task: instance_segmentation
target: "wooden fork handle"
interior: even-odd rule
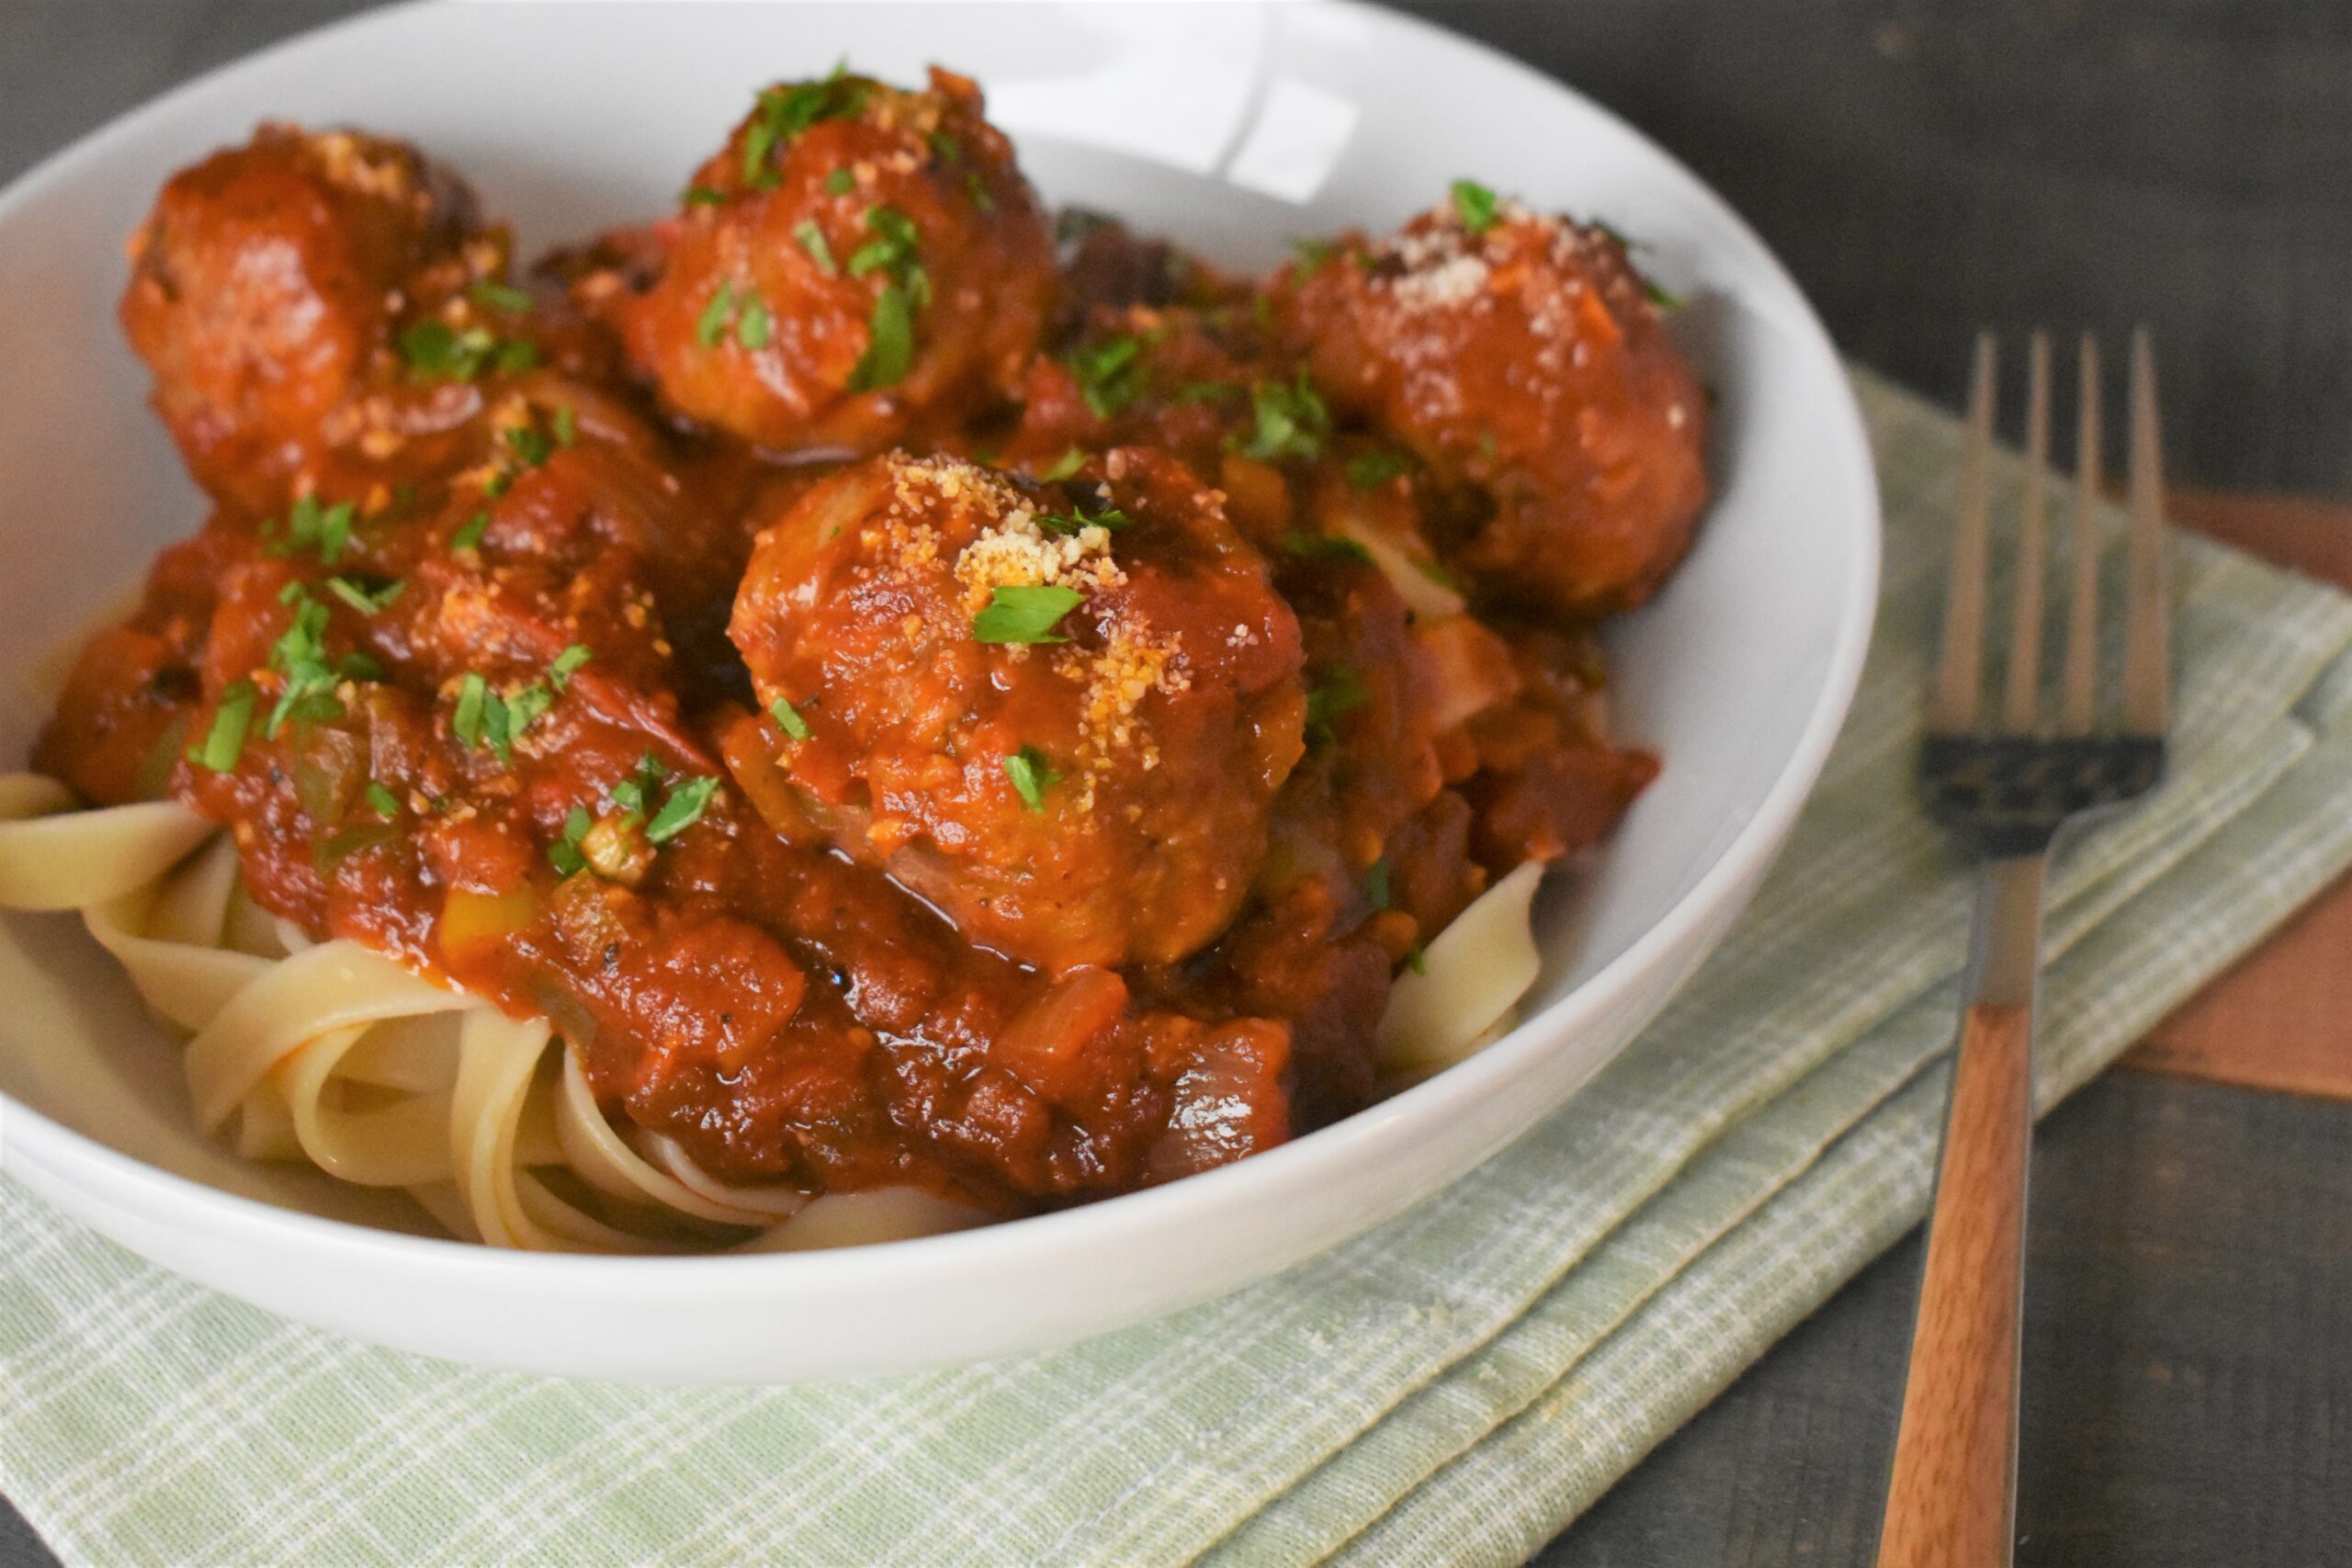
[[[2026,1179],[2030,1140],[2032,1018],[2030,1001],[2023,1005],[1974,1005],[1963,1018],[1900,1427],[1877,1561],[1880,1568],[2001,1568],[2011,1562]]]

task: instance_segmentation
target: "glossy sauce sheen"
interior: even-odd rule
[[[1603,837],[1656,768],[1605,739],[1588,614],[1639,600],[1679,558],[1701,502],[1699,397],[1614,244],[1532,216],[1453,239],[1549,272],[1513,297],[1589,295],[1575,375],[1544,380],[1524,362],[1525,320],[1460,307],[1420,337],[1392,298],[1364,299],[1305,265],[1253,287],[1106,225],[1060,247],[968,83],[942,73],[920,94],[845,78],[771,90],[665,220],[550,258],[526,286],[458,181],[396,143],[275,127],[174,178],[133,245],[124,326],[156,376],[156,405],[217,510],[156,562],[138,612],[86,646],[35,758],[95,804],[172,795],[232,829],[259,904],[558,1024],[615,1122],[670,1134],[715,1175],[839,1191],[912,1181],[1012,1213],[1133,1189],[1245,1156],[1362,1107],[1373,1092],[1372,1041],[1395,969],[1499,873]],[[1083,588],[1035,641],[978,637],[991,592],[1037,581]]]

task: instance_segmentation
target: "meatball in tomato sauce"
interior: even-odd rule
[[[1299,624],[1272,587],[1264,560],[1230,528],[1216,494],[1164,453],[1122,447],[1066,485],[1024,485],[966,461],[891,454],[820,483],[761,533],[730,627],[776,728],[778,763],[818,830],[940,907],[971,940],[1047,968],[1176,960],[1207,943],[1235,915],[1264,852],[1272,799],[1302,753],[1305,707]]]
[[[1060,354],[1037,355],[1029,367],[1023,387],[1022,417],[998,458],[1006,466],[1048,473],[1078,454],[1122,445],[1148,445],[1173,453],[1203,474],[1216,475],[1225,453],[1239,445],[1249,426],[1252,388],[1282,379],[1286,372],[1244,311],[1227,306],[1204,308],[1096,307]]]
[[[1706,400],[1617,238],[1465,186],[1452,204],[1420,214],[1386,240],[1346,236],[1316,261],[1291,268],[1274,292],[1276,313],[1306,355],[1317,384],[1340,406],[1394,433],[1441,480],[1470,488],[1483,502],[1464,512],[1448,550],[1496,598],[1580,617],[1634,606],[1652,594],[1686,553],[1708,492],[1702,459]]]
[[[154,375],[153,402],[199,482],[218,497],[264,512],[320,480],[319,468],[338,453],[359,461],[386,455],[415,423],[448,423],[427,407],[395,410],[374,395],[407,387],[398,336],[449,300],[466,310],[469,287],[503,275],[506,236],[480,226],[468,187],[402,143],[355,133],[268,125],[244,146],[224,150],[173,177],[129,246],[133,273],[119,310],[129,339]],[[478,340],[488,354],[496,337],[485,330]],[[460,333],[443,327],[454,354]]]
[[[907,92],[851,74],[772,87],[690,183],[680,213],[616,252],[640,259],[579,279],[574,296],[618,329],[631,360],[674,412],[774,451],[876,451],[910,434],[968,417],[975,403],[1010,396],[1041,333],[1057,288],[1051,231],[1003,137],[982,118],[980,94],[968,79],[934,70],[928,91]]]

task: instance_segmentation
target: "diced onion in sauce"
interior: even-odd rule
[[[1416,615],[1427,617],[1454,616],[1463,613],[1467,604],[1462,595],[1431,574],[1440,570],[1433,559],[1417,558],[1386,535],[1369,524],[1351,507],[1342,513],[1338,532],[1363,547]]]
[[[459,888],[447,893],[439,936],[446,952],[494,941],[529,923],[538,910],[537,896],[528,887],[520,887],[499,894],[485,894]]]
[[[1496,634],[1468,615],[1455,615],[1418,621],[1411,633],[1430,659],[1436,681],[1434,729],[1447,730],[1515,694],[1521,684],[1509,649]]]

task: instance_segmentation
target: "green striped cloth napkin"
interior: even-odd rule
[[[0,1182],[0,1485],[68,1562],[1069,1563],[1510,1562],[1529,1554],[1921,1214],[1930,1179],[1970,897],[1965,872],[1910,804],[1909,773],[1961,443],[1950,416],[1858,374],[1881,468],[1889,530],[1884,610],[1860,698],[1817,794],[1749,916],[1659,1021],[1559,1115],[1476,1174],[1387,1226],[1284,1277],[1186,1314],[1045,1356],[887,1382],[775,1390],[653,1391],[476,1371],[368,1348],[286,1323],[164,1275]],[[2065,855],[2053,881],[2041,1066],[2045,1105],[2078,1085],[2352,859],[2352,600],[2211,546],[2183,540],[2179,725],[2175,775],[2160,795]]]

